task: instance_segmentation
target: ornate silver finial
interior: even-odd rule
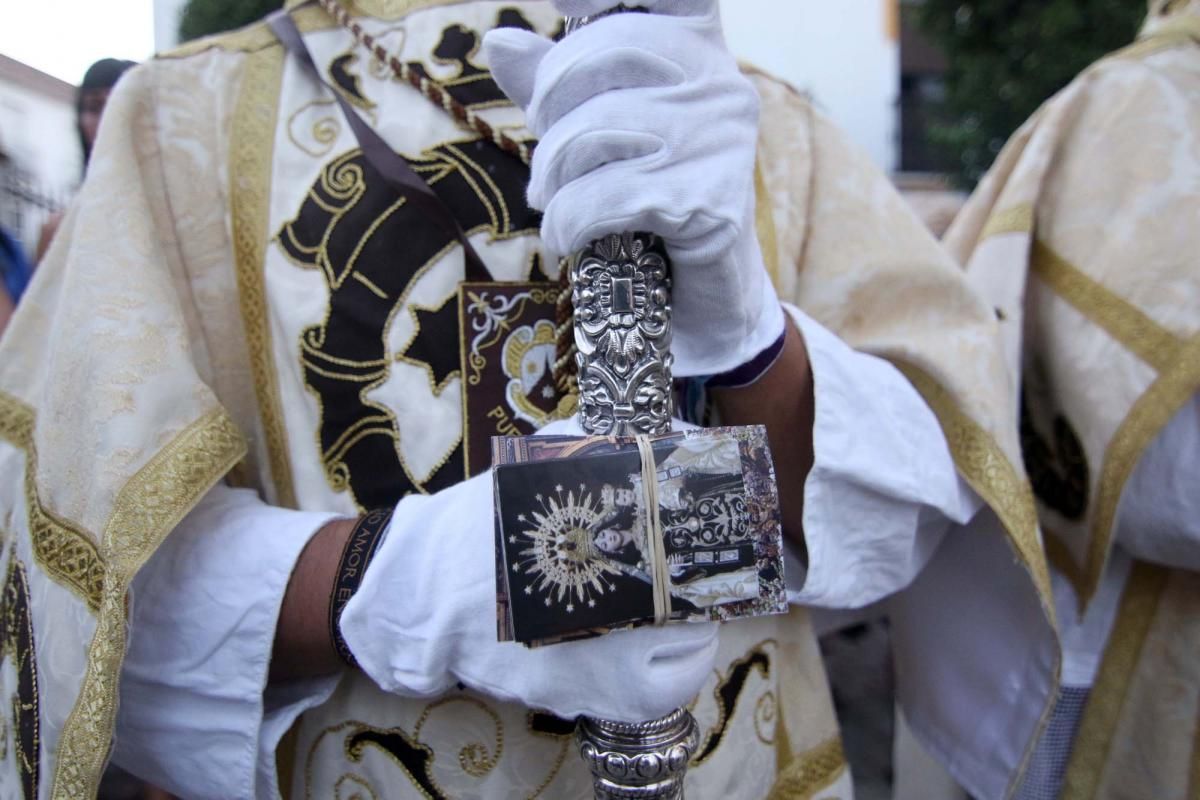
[[[627,724],[583,718],[576,730],[580,753],[592,772],[596,800],[682,800],[684,779],[689,761],[699,745],[699,729],[694,719],[686,710],[680,709],[661,719],[645,723]]]

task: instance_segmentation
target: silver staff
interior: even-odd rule
[[[572,257],[569,264],[574,310],[574,333],[578,351],[579,416],[583,428],[587,433],[624,436],[670,432],[672,413],[670,265],[661,239],[650,233],[625,233],[605,235]],[[682,800],[686,768],[699,743],[698,725],[686,709],[678,709],[660,720],[632,724],[582,717],[576,730],[580,752],[592,772],[596,800]],[[565,30],[568,34],[599,17],[567,18]],[[631,10],[620,5],[607,13]]]

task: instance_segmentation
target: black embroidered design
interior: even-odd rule
[[[411,283],[425,268],[456,245],[456,237],[398,196],[356,148],[326,165],[296,215],[280,229],[277,240],[287,257],[298,266],[323,272],[331,293],[325,321],[302,332],[300,357],[306,384],[321,405],[318,439],[328,480],[335,491],[350,490],[359,508],[387,508],[409,492],[434,492],[464,479],[462,446],[432,475],[422,480],[405,471],[396,445],[399,433],[392,411],[368,397],[370,391],[387,380],[391,367],[386,339],[388,326]],[[442,145],[408,162],[430,184],[467,232],[487,231],[497,239],[536,234],[541,219],[527,207],[524,197],[529,168],[489,143],[469,141]],[[439,331],[407,348],[444,379],[457,370],[458,333]]]
[[[330,80],[352,104],[368,110],[375,108],[376,104],[367,97],[362,87],[359,76],[350,71],[350,67],[358,61],[358,55],[354,53],[347,53],[338,57],[331,62],[329,69]]]
[[[38,797],[39,781],[39,705],[38,680],[30,606],[28,583],[24,567],[14,555],[10,559],[8,575],[0,602],[0,660],[11,659],[17,674],[17,690],[11,699],[11,716],[9,722],[14,758],[19,775],[24,799],[31,800]]]
[[[432,775],[431,768],[435,755],[431,748],[412,739],[399,729],[386,730],[370,728],[357,732],[346,739],[346,752],[353,761],[360,762],[367,746],[375,746],[387,753],[410,777],[417,787],[431,800],[449,800],[437,786]]]
[[[405,358],[423,363],[429,367],[435,386],[441,387],[448,378],[460,370],[460,355],[457,348],[448,347],[447,343],[457,342],[459,331],[457,295],[449,297],[439,308],[432,310],[414,307],[413,312],[418,324],[418,332],[404,353]]]
[[[727,677],[716,687],[716,697],[719,708],[720,716],[718,725],[706,735],[703,746],[693,761],[693,766],[701,764],[715,752],[723,740],[736,709],[741,694],[752,671],[758,670],[765,679],[770,677],[771,662],[769,654],[760,649],[755,649],[746,657],[734,663]]]
[[[527,728],[533,733],[546,736],[565,737],[574,735],[576,724],[573,720],[566,720],[553,715],[542,712],[531,712],[527,713]]]
[[[433,79],[447,90],[453,98],[468,108],[478,108],[509,103],[508,99],[492,78],[489,72],[473,62],[481,42],[480,33],[456,23],[445,29],[433,55],[438,63],[458,66],[458,74],[449,78],[440,78],[430,75],[421,62],[409,62],[408,67],[423,77]],[[514,8],[500,10],[497,27],[510,27],[533,31],[533,26],[520,11]]]
[[[1078,436],[1066,418],[1060,414],[1053,415],[1053,441],[1047,441],[1034,423],[1026,393],[1022,392],[1020,414],[1020,436],[1023,459],[1035,494],[1042,503],[1070,520],[1082,520],[1088,506],[1090,473],[1085,452]]]
[[[522,13],[519,9],[510,7],[501,10],[498,15],[497,28],[516,28],[532,32],[535,32],[534,27]]]

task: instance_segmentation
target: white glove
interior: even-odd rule
[[[626,722],[658,718],[694,699],[711,673],[717,646],[716,624],[679,624],[662,628],[645,628],[530,650],[519,644],[496,642],[496,596],[492,476],[489,472],[432,496],[411,496],[398,503],[386,536],[340,619],[340,631],[361,668],[384,690],[410,696],[435,696],[459,682],[489,695],[546,710],[567,719],[583,714]]]
[[[541,138],[533,159],[528,198],[533,207],[545,210],[541,234],[548,250],[555,256],[573,253],[601,235],[624,231],[652,231],[665,239],[674,267],[674,333],[675,373],[681,376],[718,374],[744,364],[776,342],[784,331],[784,316],[764,265],[755,230],[754,170],[759,102],[755,91],[724,46],[716,0],[659,0],[641,4],[663,13],[623,13],[599,19],[556,44],[526,31],[508,28],[493,30],[484,37],[484,52],[497,82],[514,102],[526,109],[528,127]],[[588,0],[554,0],[561,13],[593,13],[612,3]]]

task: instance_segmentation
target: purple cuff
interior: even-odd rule
[[[749,361],[726,372],[710,376],[702,381],[706,388],[741,388],[755,383],[773,366],[780,356],[784,347],[786,332],[786,328],[774,342]]]

